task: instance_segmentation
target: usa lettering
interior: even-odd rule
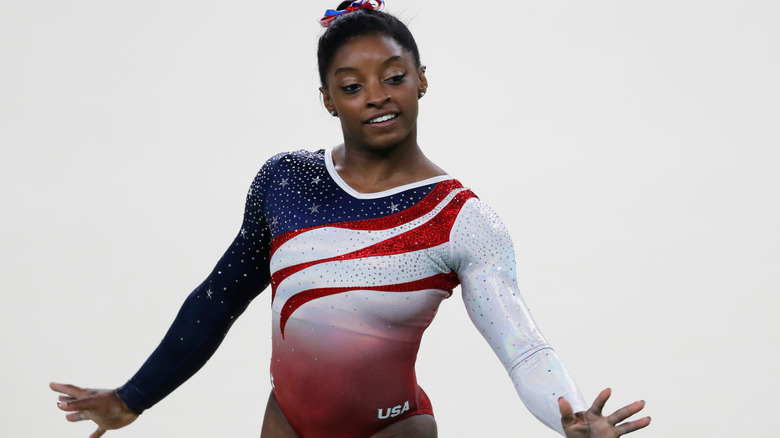
[[[378,419],[386,419],[390,417],[396,417],[410,410],[409,402],[407,401],[402,405],[398,405],[391,408],[383,409],[378,409]]]

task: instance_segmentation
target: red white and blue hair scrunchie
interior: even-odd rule
[[[328,27],[334,19],[342,15],[356,11],[360,9],[381,10],[385,2],[382,0],[359,0],[352,2],[345,10],[335,10],[331,9],[327,10],[323,18],[320,19],[320,24],[324,27]]]

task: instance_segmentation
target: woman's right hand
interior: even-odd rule
[[[49,388],[60,393],[58,407],[63,411],[70,412],[66,416],[67,420],[73,422],[87,420],[91,420],[97,424],[97,430],[91,434],[89,438],[99,438],[108,430],[121,428],[135,421],[138,415],[129,409],[125,403],[119,396],[116,390],[82,388],[72,385],[51,382]]]

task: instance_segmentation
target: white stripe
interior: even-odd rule
[[[318,288],[345,287],[362,287],[399,284],[424,279],[437,274],[451,272],[445,262],[445,258],[449,251],[449,244],[445,243],[434,247],[418,251],[389,255],[328,262],[314,265],[290,275],[278,285],[273,305],[274,310],[280,311],[290,297],[301,291]]]

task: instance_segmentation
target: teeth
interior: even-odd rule
[[[368,121],[367,123],[371,124],[374,123],[378,123],[390,120],[396,117],[398,115],[396,114],[389,114],[387,115],[378,117],[374,119]]]

